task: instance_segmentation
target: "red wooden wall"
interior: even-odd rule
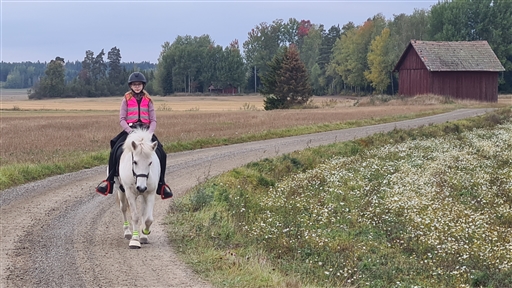
[[[426,94],[444,95],[459,99],[468,99],[491,102],[497,102],[498,94],[498,72],[474,71],[436,71],[430,72],[414,49],[410,48],[399,68],[399,94],[407,96]]]

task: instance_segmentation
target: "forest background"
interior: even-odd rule
[[[270,60],[286,47],[297,46],[301,60],[305,65],[314,95],[334,95],[394,94],[398,91],[397,74],[392,71],[405,48],[412,39],[428,41],[463,41],[486,40],[506,70],[499,76],[499,93],[512,93],[512,0],[454,0],[438,2],[429,9],[416,10],[410,15],[402,14],[394,15],[393,19],[387,19],[381,14],[374,15],[358,26],[350,21],[342,26],[332,26],[327,29],[321,24],[291,18],[287,21],[278,18],[271,23],[262,22],[248,32],[248,38],[240,45],[237,39],[225,47],[216,44],[209,35],[193,36],[179,36],[172,42],[163,43],[158,63],[123,63],[120,50],[113,46],[106,54],[103,48],[98,54],[87,49],[83,61],[66,62],[58,56],[48,62],[0,63],[0,85],[4,88],[26,88],[31,98],[76,97],[97,97],[122,95],[126,90],[126,79],[132,71],[143,71],[150,82],[146,88],[153,95],[168,95],[180,93],[200,93],[211,92],[216,88],[234,88],[237,94],[257,92],[262,88],[261,77],[268,73]]]

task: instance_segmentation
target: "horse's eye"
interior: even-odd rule
[[[152,162],[150,162],[148,166],[151,166],[152,164]]]
[[[137,165],[137,161],[133,161],[133,164],[136,165]]]

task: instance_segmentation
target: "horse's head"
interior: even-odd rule
[[[153,154],[158,144],[156,141],[152,143],[151,139],[152,134],[145,130],[136,130],[128,136],[124,146],[125,152],[131,153],[131,165],[132,173],[135,178],[136,188],[141,194],[147,190],[147,182],[153,163]]]

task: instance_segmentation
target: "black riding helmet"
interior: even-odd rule
[[[145,87],[147,82],[145,77],[142,73],[138,72],[134,72],[129,76],[128,83],[129,87],[131,83],[136,82],[142,82],[143,84],[143,90]],[[130,88],[131,90],[131,87]]]

